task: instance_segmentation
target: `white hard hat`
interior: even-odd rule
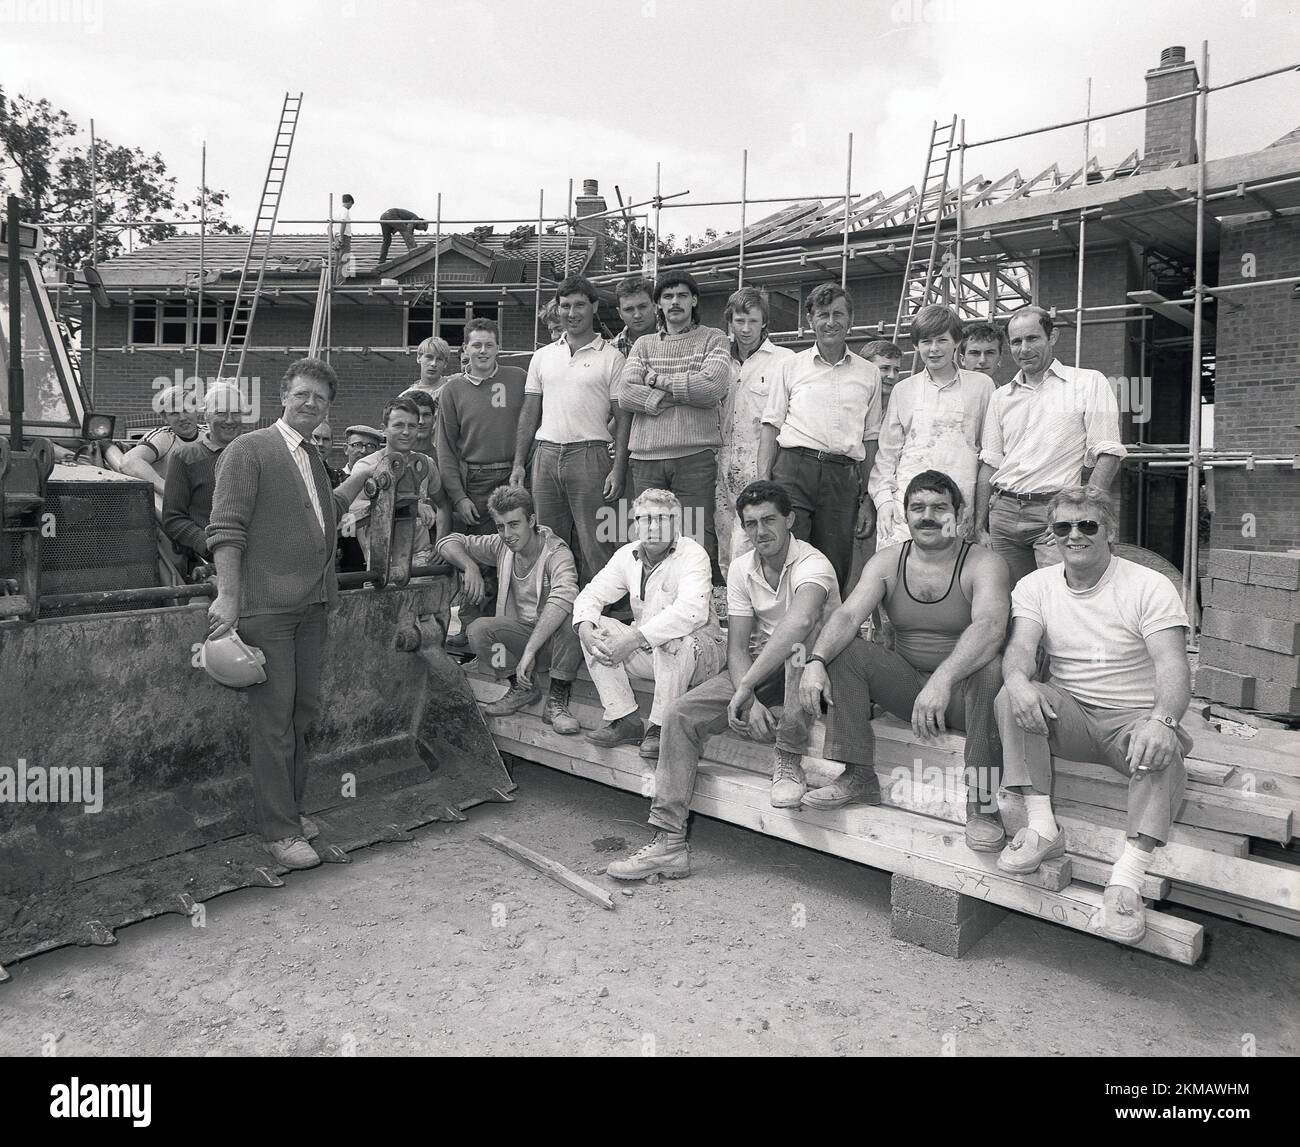
[[[246,644],[233,628],[221,637],[206,639],[202,651],[203,666],[209,675],[220,684],[233,688],[242,688],[265,682],[267,678],[265,670],[265,656],[260,649]]]

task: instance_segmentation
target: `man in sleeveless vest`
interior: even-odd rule
[[[1002,760],[994,703],[1002,682],[1000,651],[1008,623],[1009,593],[1007,565],[999,556],[958,536],[956,525],[965,503],[961,491],[948,475],[930,469],[912,477],[903,500],[911,540],[880,550],[870,558],[853,593],[828,621],[809,656],[800,687],[800,704],[814,712],[823,699],[828,705],[824,755],[847,766],[832,784],[808,792],[801,803],[812,809],[836,808],[855,800],[880,803],[871,715],[871,701],[912,725],[913,734],[924,742],[955,728],[964,731],[967,792],[966,844],[977,851],[999,851],[1006,838],[995,806]],[[860,638],[860,626],[882,604],[896,632],[894,651]]]

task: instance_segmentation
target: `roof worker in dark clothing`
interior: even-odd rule
[[[428,221],[423,219],[415,213],[403,208],[389,208],[380,214],[382,242],[377,264],[386,263],[392,239],[394,234],[401,234],[408,251],[415,250],[414,231],[428,231]]]
[[[880,803],[871,715],[871,701],[911,724],[914,735],[924,742],[953,728],[966,732],[964,756],[967,792],[966,844],[976,851],[998,851],[1006,840],[995,802],[1003,762],[994,703],[1003,682],[1000,653],[1010,613],[1009,576],[1005,561],[990,550],[965,542],[956,529],[964,498],[952,479],[937,470],[917,474],[908,484],[903,501],[911,540],[878,550],[867,562],[856,588],[825,625],[807,661],[800,687],[800,703],[814,712],[824,698],[828,703],[824,757],[847,763],[843,774],[829,785],[804,795],[805,808],[836,808],[855,800]],[[858,636],[863,623],[882,603],[896,633],[894,651]]]

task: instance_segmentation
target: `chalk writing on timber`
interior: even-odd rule
[[[987,877],[983,875],[972,875],[958,871],[954,873],[958,891],[966,895],[978,896],[984,899],[989,897],[991,890]]]

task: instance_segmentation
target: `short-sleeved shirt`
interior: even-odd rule
[[[1020,579],[1012,593],[1012,617],[1033,620],[1043,627],[1043,645],[1048,655],[1051,680],[1083,703],[1106,709],[1145,709],[1154,705],[1155,668],[1145,639],[1162,630],[1189,624],[1181,599],[1165,575],[1114,555],[1106,572],[1093,588],[1075,591],[1067,584],[1062,564],[1041,568]]]
[[[611,408],[615,404],[625,360],[612,343],[598,336],[571,355],[566,336],[534,352],[528,372],[524,395],[542,395],[541,421],[536,436],[537,441],[559,444],[593,441],[610,442],[612,438],[608,426]]]
[[[839,455],[857,461],[865,460],[865,442],[878,440],[882,420],[881,377],[878,368],[848,349],[837,363],[826,362],[815,345],[780,362],[761,421],[779,428],[778,443],[783,449],[800,447]]]
[[[813,546],[792,536],[777,587],[773,588],[763,574],[760,555],[753,549],[731,561],[727,577],[728,616],[754,616],[755,626],[751,639],[751,653],[757,654],[789,610],[797,590],[805,584],[820,585],[827,593],[822,617],[823,623],[840,604],[840,594],[836,574],[829,560]]]
[[[145,435],[137,445],[148,445],[154,456],[151,465],[160,478],[165,481],[169,464],[168,459],[174,449],[179,445],[189,442],[197,442],[207,431],[206,425],[200,425],[196,435],[189,439],[181,438],[167,426],[158,427]]]
[[[443,486],[438,466],[435,460],[424,455],[427,466],[425,478],[417,484],[410,469],[405,470],[398,482],[397,492],[399,496],[414,496],[421,501],[429,501],[438,495]],[[372,501],[363,491],[352,503],[347,516],[355,527],[367,527]],[[353,474],[359,469],[367,473],[373,472],[385,455],[385,451],[381,449],[356,461],[353,466]],[[428,549],[432,543],[428,527],[417,521],[413,549],[413,553]]]

